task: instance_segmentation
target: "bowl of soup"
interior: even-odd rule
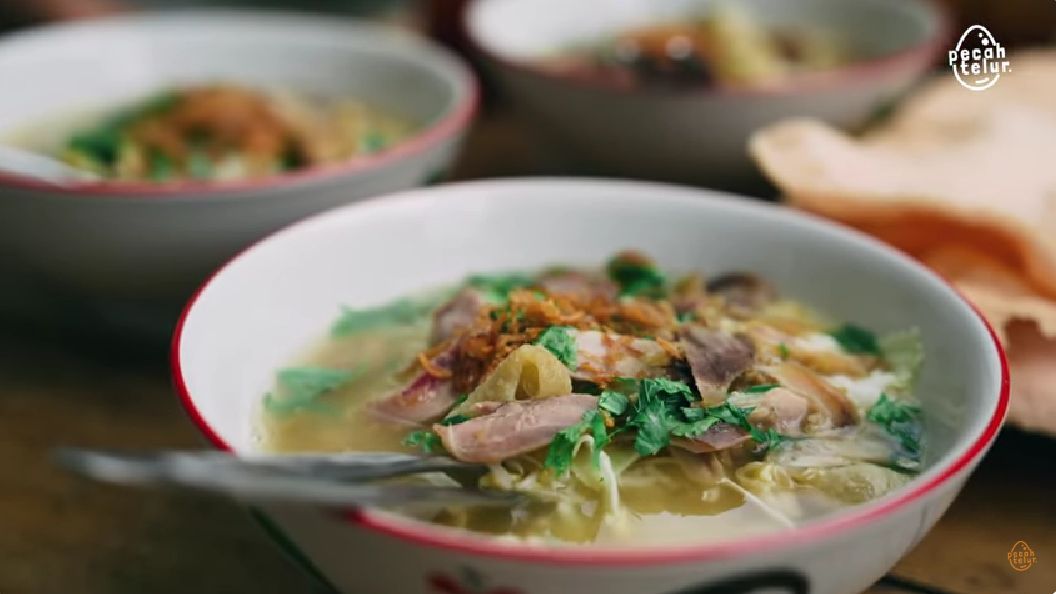
[[[442,507],[336,510],[305,506],[261,506],[268,524],[316,576],[343,592],[435,593],[465,591],[563,594],[574,591],[663,594],[768,591],[828,594],[859,593],[889,569],[940,517],[994,438],[1008,408],[1007,373],[1002,353],[985,321],[943,281],[900,253],[853,231],[792,211],[708,191],[639,182],[545,179],[466,183],[412,191],[314,216],[264,240],[223,267],[189,304],[175,333],[172,356],[175,384],[192,419],[213,445],[236,454],[365,451],[421,452],[485,466],[467,486],[519,492],[544,505],[509,508]],[[414,478],[432,486],[458,486],[449,475]]]
[[[222,184],[255,180],[317,168],[338,166],[391,149],[407,139],[416,129],[411,119],[347,96],[330,97],[280,89],[271,90],[220,82],[173,87],[102,113],[67,117],[67,135],[55,130],[53,124],[43,123],[29,127],[12,138],[24,150],[47,154],[60,160],[80,174],[70,176],[81,181],[157,185],[161,187],[189,182]]]
[[[465,25],[469,38],[491,73],[512,102],[538,121],[538,128],[549,133],[574,161],[606,174],[724,186],[741,186],[753,173],[745,148],[749,133],[769,123],[794,116],[817,118],[845,128],[857,127],[897,99],[930,68],[946,43],[946,16],[936,4],[925,0],[748,0],[664,0],[653,2],[604,1],[572,5],[556,0],[474,0],[466,10]]]
[[[270,12],[204,10],[130,15],[79,23],[49,26],[8,36],[0,44],[0,79],[20,81],[0,98],[0,143],[56,158],[84,174],[56,184],[8,173],[0,174],[0,250],[19,256],[4,260],[5,273],[66,291],[110,298],[185,298],[210,270],[261,235],[326,208],[434,181],[449,168],[476,107],[476,84],[470,71],[451,53],[408,32],[358,20]]]

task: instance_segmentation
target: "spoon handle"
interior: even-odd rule
[[[90,172],[72,167],[63,162],[45,155],[7,145],[0,144],[0,171],[14,174],[60,185],[80,181],[97,181],[99,177]]]
[[[396,454],[358,454],[271,456],[241,458],[226,454],[210,452],[177,452],[131,453],[67,448],[56,451],[56,459],[63,466],[79,474],[99,481],[138,486],[174,486],[224,494],[241,500],[303,502],[335,506],[390,506],[435,508],[453,505],[515,506],[528,502],[528,496],[520,493],[464,487],[409,484],[371,484],[358,481],[422,472],[471,469],[475,467],[447,459]]]
[[[394,452],[362,453],[318,453],[279,455],[259,455],[237,456],[222,452],[176,451],[137,452],[93,451],[131,462],[208,465],[218,471],[230,471],[284,474],[351,482],[358,482],[426,472],[470,471],[485,472],[487,466],[461,462],[452,458],[437,456],[424,456]]]

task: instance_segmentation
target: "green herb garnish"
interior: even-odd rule
[[[780,434],[772,427],[765,430],[759,428],[749,424],[748,423],[747,427],[752,440],[759,444],[760,448],[766,450],[775,448],[788,438]]]
[[[617,391],[609,390],[601,391],[599,398],[599,408],[608,412],[614,416],[622,415],[627,409],[630,403],[629,397],[625,394]]]
[[[621,296],[645,296],[658,297],[663,295],[666,284],[666,278],[650,260],[638,254],[631,252],[627,252],[618,255],[608,262],[606,269],[609,277],[619,285]]]
[[[380,151],[386,147],[388,143],[384,134],[377,130],[370,130],[360,137],[360,147],[364,153],[374,153]]]
[[[751,426],[748,421],[748,416],[753,409],[751,408],[742,408],[735,406],[732,403],[726,402],[717,406],[704,409],[706,414],[712,416],[719,418],[722,422],[739,427],[745,430],[750,430]]]
[[[129,126],[147,117],[162,113],[172,108],[179,100],[179,94],[170,92],[149,98],[130,108],[122,110],[104,120],[96,126],[78,132],[72,135],[67,145],[68,150],[86,157],[107,168],[112,167],[116,164]]]
[[[886,432],[896,438],[906,452],[914,456],[920,453],[920,427],[919,418],[921,411],[920,406],[902,402],[889,398],[886,393],[881,393],[880,398],[868,411],[866,416],[868,420],[884,428]]]
[[[872,332],[866,329],[850,324],[846,324],[833,330],[829,333],[840,345],[845,351],[854,354],[880,355],[881,353],[878,341],[876,335]]]
[[[643,379],[617,378],[599,396],[597,409],[588,411],[579,423],[559,433],[550,444],[545,464],[560,475],[567,471],[571,464],[576,444],[582,435],[589,430],[595,439],[595,464],[599,464],[601,447],[610,442],[613,435],[631,429],[635,432],[634,450],[641,456],[651,456],[670,445],[672,437],[698,438],[718,423],[726,423],[746,431],[761,449],[774,448],[787,438],[770,429],[762,430],[748,423],[748,415],[752,409],[737,407],[728,402],[709,408],[699,406],[699,397],[687,383],[665,378],[649,378]],[[612,419],[613,430],[606,427],[606,415]],[[626,393],[633,390],[635,397]]]
[[[270,392],[265,395],[264,406],[270,412],[278,414],[287,414],[303,410],[326,412],[331,408],[317,401],[321,396],[341,386],[360,374],[363,370],[347,371],[315,367],[294,367],[280,370],[277,375],[277,383],[279,395]]]
[[[684,383],[664,378],[640,380],[638,397],[627,421],[627,425],[636,429],[635,450],[642,456],[654,455],[662,449],[670,444],[671,432],[683,420],[679,418],[678,411],[696,399],[689,386]]]
[[[451,415],[446,417],[439,422],[439,425],[443,426],[447,426],[456,425],[467,421],[471,419],[471,417],[464,415],[460,414]]]
[[[769,391],[780,386],[777,384],[762,384],[749,387],[742,390],[742,392],[747,393],[764,393]]]
[[[549,468],[558,476],[562,476],[567,473],[571,466],[575,453],[576,445],[585,432],[590,432],[594,440],[593,455],[593,463],[596,467],[600,467],[600,455],[602,450],[610,441],[603,415],[597,409],[587,411],[579,422],[559,432],[550,444],[544,464],[544,468]]]
[[[152,180],[158,182],[162,182],[170,180],[174,175],[175,171],[175,167],[173,162],[169,156],[157,151],[153,151],[148,158],[149,168],[149,175]]]
[[[403,445],[420,449],[422,452],[427,454],[439,452],[443,450],[442,442],[439,436],[435,432],[428,430],[419,430],[411,433],[406,436],[403,441]]]
[[[207,180],[212,177],[214,168],[208,153],[203,148],[195,147],[188,153],[187,164],[187,170],[190,177],[197,180]]]
[[[354,309],[343,307],[341,315],[333,324],[330,331],[332,337],[341,337],[392,325],[408,325],[416,322],[435,308],[435,300],[398,299],[389,304],[375,308],[363,309]]]
[[[782,360],[788,360],[791,355],[790,349],[788,347],[784,342],[780,342],[777,347],[777,351],[779,356]]]
[[[748,432],[763,448],[776,447],[783,438],[775,432],[762,431],[747,421],[751,408],[739,408],[728,402],[709,408],[694,406],[699,400],[687,384],[662,378],[641,380],[639,394],[633,411],[628,416],[627,425],[637,429],[635,449],[642,456],[654,455],[661,449],[669,445],[672,436],[689,438],[698,437],[719,422],[730,424]]]
[[[543,331],[535,341],[536,345],[544,347],[567,367],[574,370],[577,365],[576,348],[575,341],[569,332],[572,328],[560,326],[550,326]]]
[[[94,131],[84,132],[73,135],[68,142],[67,149],[70,153],[83,157],[94,163],[107,168],[112,167],[117,161],[122,142],[120,130],[100,129]]]
[[[485,299],[492,304],[501,305],[507,304],[509,293],[514,290],[528,287],[536,283],[531,277],[520,274],[497,274],[493,275],[473,275],[467,279],[467,285],[475,288],[481,291]]]
[[[705,415],[697,420],[674,424],[671,429],[671,434],[678,437],[691,438],[699,437],[705,433],[713,426],[721,421],[718,417]],[[695,409],[703,411],[705,409]]]

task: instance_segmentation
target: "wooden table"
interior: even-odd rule
[[[307,592],[310,586],[237,506],[221,499],[173,493],[136,491],[95,485],[68,476],[50,464],[50,450],[61,445],[126,448],[195,447],[204,445],[171,394],[165,342],[116,336],[108,329],[73,323],[59,314],[29,320],[0,317],[0,594],[213,594],[247,592],[258,594]],[[868,594],[1051,594],[1056,587],[1056,440],[1007,429],[953,507],[928,537]],[[476,130],[456,174],[460,177],[561,172],[563,165],[547,161],[545,145],[538,144],[529,129],[508,118],[490,117]],[[1038,564],[1024,573],[1013,571],[1005,555],[1018,540],[1024,540],[1037,552]]]

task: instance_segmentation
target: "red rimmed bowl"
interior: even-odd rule
[[[567,2],[560,0],[472,0],[465,15],[466,33],[488,68],[513,101],[538,120],[538,128],[551,133],[570,153],[607,174],[710,185],[739,186],[754,172],[745,146],[752,131],[788,117],[814,117],[844,128],[856,127],[887,108],[929,70],[949,40],[947,15],[937,2],[926,0],[746,0],[733,2],[766,26],[783,29],[812,28],[830,35],[848,48],[853,57],[847,64],[826,70],[798,75],[766,87],[748,88],[626,86],[605,78],[546,66],[561,52],[638,28],[708,15],[718,0],[679,0]]]
[[[853,319],[880,331],[920,327],[927,358],[916,390],[925,410],[928,447],[924,472],[907,486],[887,496],[788,531],[709,544],[640,548],[548,547],[511,543],[418,522],[381,511],[363,510],[344,516],[304,506],[269,506],[262,510],[267,525],[314,574],[345,593],[449,594],[453,592],[556,594],[603,592],[614,594],[717,594],[724,593],[857,594],[888,570],[940,517],[997,435],[1008,405],[1008,374],[999,345],[981,317],[939,278],[905,256],[856,232],[783,208],[752,203],[712,192],[645,183],[554,179],[478,182],[411,191],[381,200],[334,210],[287,228],[249,249],[217,272],[188,305],[175,335],[172,354],[175,384],[191,417],[215,446],[241,454],[257,450],[261,397],[271,386],[274,372],[321,339],[340,306],[371,306],[417,290],[456,282],[472,272],[535,268],[554,261],[594,266],[612,252],[632,245],[654,256],[663,267],[676,270],[750,270],[774,280],[783,292],[843,319]]]
[[[10,81],[0,99],[0,137],[15,135],[53,123],[58,131],[69,115],[114,107],[175,85],[222,81],[329,96],[360,99],[409,120],[416,129],[410,137],[381,152],[332,166],[312,168],[246,182],[126,183],[83,183],[61,186],[0,174],[0,252],[14,255],[3,263],[17,274],[90,295],[112,298],[185,297],[209,271],[256,238],[303,217],[342,204],[427,183],[442,174],[452,161],[477,106],[477,86],[471,73],[456,57],[432,43],[380,25],[340,18],[251,11],[189,11],[125,16],[77,24],[50,26],[14,35],[0,41],[0,80]]]

